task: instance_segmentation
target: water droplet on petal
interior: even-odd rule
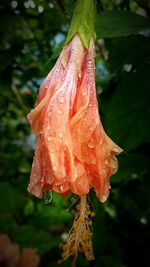
[[[57,169],[57,167],[55,166],[53,166],[53,171],[56,171]]]
[[[81,74],[80,72],[78,76],[79,78],[80,80],[81,78]]]
[[[54,153],[50,153],[51,159],[54,155]]]
[[[83,91],[82,94],[82,96],[86,96],[87,95],[87,91]]]
[[[44,192],[44,196],[43,197],[45,204],[47,204],[51,202],[52,200],[52,190],[47,190],[49,191]]]
[[[111,162],[111,166],[114,170],[115,169],[117,165],[116,161],[114,161],[112,160]]]
[[[101,146],[103,142],[102,138],[99,142],[100,147]]]
[[[53,141],[53,137],[52,136],[48,136],[47,140],[49,141],[47,142],[52,142]]]
[[[58,96],[58,101],[61,105],[62,104],[65,102],[65,98],[62,96]]]
[[[94,164],[96,164],[96,160],[94,158],[92,161],[92,164],[96,165]]]
[[[92,130],[94,129],[91,125],[90,130],[90,131],[94,131]]]
[[[105,169],[101,169],[101,173],[104,174],[106,173],[106,170]]]
[[[89,142],[88,145],[89,148],[95,148],[95,144],[91,142]]]
[[[108,162],[108,161],[107,158],[104,162],[107,166]]]
[[[102,195],[100,200],[101,200],[102,203],[105,202],[108,196],[109,195]]]
[[[59,132],[58,135],[59,138],[63,138],[63,133],[61,132]]]
[[[62,113],[63,115],[63,111],[59,109],[57,110],[57,114],[61,115]]]

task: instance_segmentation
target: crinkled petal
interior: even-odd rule
[[[118,164],[115,155],[122,151],[106,134],[101,123],[98,110],[98,105],[96,96],[94,62],[94,44],[92,39],[88,51],[84,48],[77,34],[63,50],[56,64],[41,86],[35,108],[28,116],[32,129],[37,135],[37,145],[31,173],[31,178],[29,187],[29,191],[40,198],[45,190],[52,189],[62,194],[66,194],[70,191],[82,196],[88,193],[91,187],[94,188],[98,197],[102,202],[106,200],[109,193],[109,179],[111,175],[117,171]]]

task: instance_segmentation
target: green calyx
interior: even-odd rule
[[[71,24],[66,41],[66,44],[72,39],[75,34],[77,34],[80,36],[83,46],[87,49],[88,49],[91,38],[95,39],[96,37],[96,35],[94,29],[95,20],[96,12],[96,7],[95,0],[77,0]]]

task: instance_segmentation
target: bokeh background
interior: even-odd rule
[[[64,198],[54,192],[43,200],[37,199],[27,192],[27,188],[35,145],[35,137],[31,131],[25,115],[33,108],[40,84],[55,62],[63,46],[74,7],[75,1],[71,0],[0,0],[0,100],[1,104],[0,113],[1,117],[0,124],[0,156],[1,160],[0,177],[0,267],[57,267],[61,252],[57,245],[65,240],[74,218],[74,205],[71,209],[70,196]],[[96,71],[97,93],[101,117],[105,128],[110,137],[125,150],[119,157],[119,171],[111,179],[111,192],[108,201],[102,205],[95,197],[95,193],[91,192],[89,197],[96,215],[93,222],[93,242],[96,261],[86,262],[84,256],[80,255],[77,261],[77,266],[106,267],[150,267],[150,132],[150,0],[103,0],[97,2],[98,12],[96,26],[97,39],[96,44]],[[62,266],[71,266],[71,260],[65,262]],[[69,211],[65,210],[70,207]]]

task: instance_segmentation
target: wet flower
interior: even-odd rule
[[[80,211],[75,220],[76,224],[71,233],[74,237],[74,232],[78,232],[78,241],[71,237],[70,247],[64,248],[68,250],[64,255],[65,259],[71,254],[76,254],[81,242],[83,247],[86,248],[85,243],[87,244],[89,255],[86,251],[87,258],[92,258],[91,242],[88,241],[91,234],[86,222],[88,222],[86,210],[87,203],[84,197],[89,193],[90,188],[94,188],[97,196],[102,203],[108,198],[110,186],[109,181],[110,176],[116,172],[118,167],[117,160],[115,156],[122,151],[106,134],[104,130],[99,116],[95,85],[94,61],[95,53],[94,42],[91,40],[88,51],[84,48],[78,34],[71,41],[63,50],[56,64],[41,86],[35,108],[28,116],[31,126],[37,137],[37,145],[32,168],[30,182],[28,189],[31,193],[38,197],[42,197],[44,192],[51,189],[63,195],[73,192],[83,198],[80,207]],[[83,242],[83,235],[86,241]],[[77,244],[75,248],[73,244]]]
[[[72,266],[75,266],[75,262],[78,252],[84,252],[86,259],[90,260],[94,259],[91,237],[92,237],[92,218],[95,214],[90,211],[90,206],[86,197],[92,187],[95,191],[97,196],[102,203],[108,198],[110,186],[109,181],[110,176],[116,172],[118,167],[118,163],[115,155],[119,154],[122,150],[107,136],[102,125],[99,115],[95,84],[95,53],[94,38],[95,38],[94,29],[95,1],[91,0],[77,0],[76,7],[67,39],[66,44],[61,53],[55,65],[42,84],[40,88],[35,107],[28,115],[28,119],[31,125],[33,131],[37,137],[37,142],[28,191],[38,197],[42,197],[44,193],[50,189],[64,195],[72,192],[80,197],[80,203],[76,206],[77,210],[72,227],[68,234],[67,243],[62,245],[63,251],[62,256],[62,260],[66,260],[69,256],[74,256]]]
[[[34,159],[32,167],[31,178],[28,190],[38,197],[42,197],[43,193],[49,189],[51,189],[63,195],[72,192],[80,196],[87,195],[91,187],[93,187],[100,201],[104,202],[108,196],[110,187],[109,182],[109,178],[117,169],[117,162],[115,154],[119,154],[121,150],[106,134],[101,123],[98,111],[98,105],[96,97],[94,66],[94,44],[92,39],[88,51],[84,48],[77,34],[68,45],[63,50],[56,64],[41,86],[35,109],[28,115],[33,131],[37,134],[37,145]]]

